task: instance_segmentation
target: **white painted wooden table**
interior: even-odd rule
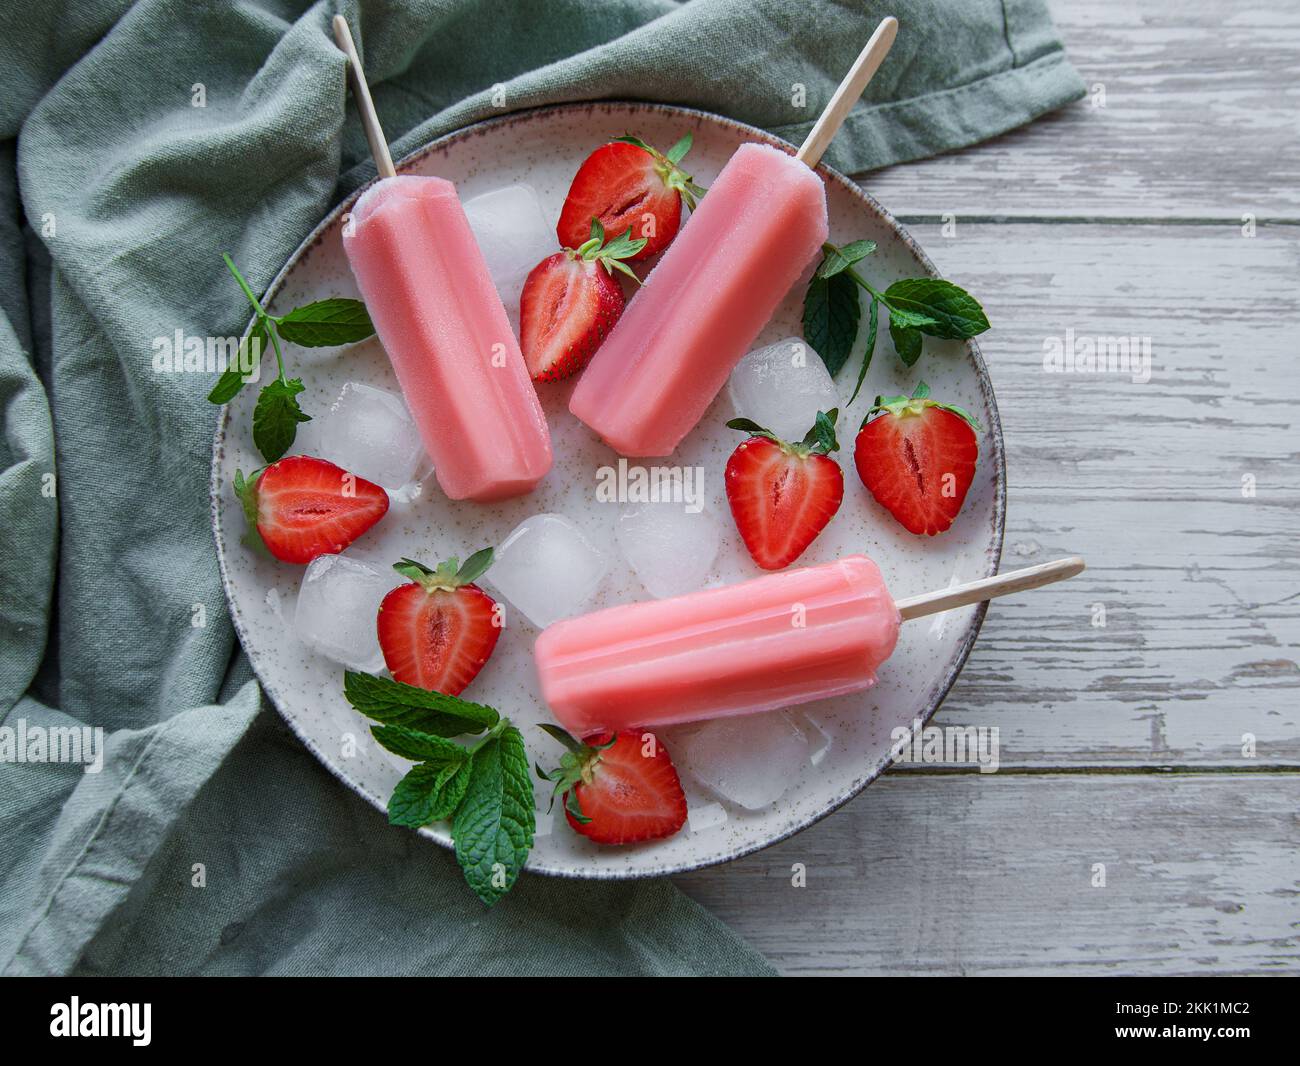
[[[995,329],[981,340],[1001,407],[1009,481],[1004,569],[1079,552],[1091,568],[1054,594],[1030,595],[992,605],[979,643],[935,723],[999,727],[1001,771],[899,767],[815,828],[747,859],[676,880],[789,974],[1118,973],[1294,973],[1300,970],[1300,666],[1300,433],[1300,5],[1209,0],[1055,0],[1052,11],[1091,98],[985,146],[859,178],[865,187],[910,226],[942,271],[984,299]],[[1045,373],[1044,343],[1069,331],[1081,336],[1135,335],[1152,339],[1152,379]],[[791,887],[792,864],[806,864],[807,887]],[[1095,864],[1105,864],[1105,887],[1093,887]],[[943,215],[956,216],[955,236],[944,236]]]

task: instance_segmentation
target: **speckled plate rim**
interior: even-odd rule
[[[543,120],[552,115],[587,111],[638,112],[685,117],[734,131],[744,137],[788,150],[795,146],[757,127],[706,111],[662,103],[606,100],[548,105],[488,119],[446,134],[407,154],[395,164],[399,172],[441,148],[502,128]],[[221,469],[230,409],[223,405],[215,430],[209,487],[211,521],[221,578],[235,631],[266,696],[296,736],[332,775],[383,813],[388,801],[349,777],[317,748],[291,715],[282,710],[282,696],[267,682],[260,655],[246,640],[246,628],[235,597],[224,550],[221,519]],[[745,844],[723,855],[639,870],[562,868],[526,863],[524,869],[532,874],[587,880],[631,880],[680,874],[726,863],[780,843],[822,820],[859,794],[895,761],[888,753],[826,805],[787,830],[760,842]],[[998,572],[1003,547],[1006,503],[1006,474],[1002,427],[992,384],[978,345],[968,340],[965,347],[989,414],[989,432],[996,471],[992,538],[988,548],[988,577]],[[932,277],[941,276],[924,251],[892,214],[846,176],[822,163],[817,169],[823,177],[839,186],[899,237]],[[942,679],[932,688],[923,712],[915,716],[923,726],[931,720],[963,669],[977,638],[987,611],[987,601],[978,605],[967,625],[966,632]],[[263,298],[270,303],[301,258],[374,182],[374,178],[333,208],[303,241],[271,281]],[[424,831],[420,834],[448,849],[451,845]]]

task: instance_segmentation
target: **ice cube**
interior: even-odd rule
[[[542,628],[561,618],[579,613],[590,600],[607,572],[608,560],[572,521],[558,514],[541,514],[527,519],[518,525],[497,548],[494,562],[484,577],[502,596],[536,626]]]
[[[379,605],[386,593],[403,581],[399,575],[341,555],[323,555],[312,561],[304,572],[295,609],[294,626],[300,640],[315,651],[351,669],[374,672],[384,668],[384,660],[378,643],[376,621]]]
[[[696,590],[702,586],[711,569],[719,547],[721,532],[718,521],[706,509],[694,514],[680,504],[661,502],[633,505],[623,509],[616,526],[616,539],[620,550],[648,592],[656,598],[669,597]]]
[[[728,816],[726,809],[718,802],[707,802],[693,805],[688,804],[688,832],[693,833],[702,833],[719,827],[727,822]]]
[[[774,344],[752,351],[743,358],[732,373],[728,383],[728,394],[736,416],[750,419],[786,440],[801,440],[811,427],[819,410],[827,411],[840,405],[834,381],[817,352],[799,337],[789,337]]]
[[[318,415],[301,430],[301,446],[307,452],[334,463],[348,471],[391,490],[403,489],[430,471],[418,430],[400,396],[394,393],[357,382],[349,382],[343,386],[338,398],[327,411]]]
[[[770,713],[732,717],[711,721],[685,738],[681,748],[681,765],[702,784],[723,799],[750,810],[758,810],[771,805],[789,789],[809,761],[809,746],[805,737],[784,710]]]
[[[536,190],[531,185],[521,184],[489,191],[467,200],[463,205],[473,231],[513,327],[518,333],[520,297],[527,276],[541,261],[559,250],[556,231],[543,212]]]
[[[804,734],[808,742],[810,762],[815,766],[819,765],[829,753],[834,744],[834,735],[826,722],[822,717],[801,709],[788,712],[796,725]]]

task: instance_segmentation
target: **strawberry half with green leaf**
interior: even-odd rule
[[[291,456],[274,463],[245,479],[241,471],[236,472],[234,486],[250,529],[255,529],[262,543],[276,559],[303,565],[322,555],[339,553],[384,517],[390,503],[385,489],[322,459],[306,456]]]
[[[856,437],[855,463],[864,487],[911,533],[931,536],[949,529],[960,510],[973,479],[978,453],[978,421],[963,408],[929,399],[929,387],[922,381],[911,396],[877,397]]]
[[[687,803],[678,775],[665,747],[653,733],[638,731],[600,734],[586,742],[577,741],[560,727],[544,724],[540,727],[567,748],[558,769],[548,772],[536,766],[538,776],[555,784],[553,796],[563,796],[566,819],[575,831],[599,844],[619,845],[661,839],[679,832],[687,818]]]
[[[834,429],[838,410],[817,413],[815,424],[802,441],[790,444],[747,418],[729,420],[726,426],[752,434],[731,455],[725,470],[726,493],[739,532],[753,560],[765,570],[780,570],[798,558],[837,512],[843,498],[843,472],[829,454],[839,448]]]
[[[537,381],[554,381],[568,377],[585,366],[623,312],[625,301],[622,289],[613,275],[615,269],[638,281],[637,277],[623,261],[632,257],[646,244],[643,239],[632,240],[630,229],[606,243],[604,229],[598,220],[590,220],[590,238],[576,247],[566,248],[544,260],[528,274],[521,296],[520,323],[521,348],[531,377]]]
[[[379,606],[377,632],[386,665],[395,680],[430,691],[457,696],[479,673],[496,646],[501,629],[495,601],[473,582],[492,565],[493,548],[486,548],[471,555],[463,565],[454,557],[439,564],[436,571],[405,557],[393,566],[396,571],[412,581],[389,592]]]
[[[645,242],[630,259],[645,259],[667,247],[680,228],[682,201],[694,210],[698,197],[705,193],[679,165],[693,143],[689,133],[664,154],[630,134],[598,148],[583,163],[572,182],[556,228],[560,245],[573,248],[583,241],[593,218],[599,220],[607,232],[633,231]]]

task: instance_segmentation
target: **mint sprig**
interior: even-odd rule
[[[823,245],[823,258],[806,290],[803,316],[804,338],[816,349],[833,376],[846,364],[856,335],[860,315],[857,288],[864,290],[870,297],[867,339],[857,382],[850,404],[860,392],[874,352],[881,304],[889,311],[889,332],[900,360],[910,368],[922,355],[922,335],[953,339],[969,339],[991,328],[982,306],[972,295],[950,281],[928,277],[901,279],[881,293],[858,272],[855,266],[876,250],[875,242],[862,240],[840,247],[828,242]]]
[[[255,321],[243,344],[255,344],[258,359],[270,343],[276,357],[277,377],[262,388],[254,413],[253,435],[255,445],[269,464],[283,457],[293,445],[299,423],[311,420],[298,403],[297,396],[305,389],[300,379],[287,377],[280,339],[304,346],[330,346],[356,342],[374,334],[374,328],[363,302],[344,298],[332,298],[303,305],[277,317],[267,312],[228,254],[223,254],[223,260],[254,309]],[[235,397],[246,382],[240,367],[232,366],[223,372],[207,398],[214,404],[226,404]]]
[[[518,729],[493,708],[370,674],[348,671],[344,677],[344,694],[356,710],[380,723],[370,728],[377,742],[391,752],[416,763],[395,788],[388,802],[389,823],[414,828],[449,819],[456,856],[468,884],[487,905],[493,905],[512,888],[532,847],[535,828],[534,797],[523,739]],[[483,736],[469,745],[457,743],[450,737],[484,732]]]

